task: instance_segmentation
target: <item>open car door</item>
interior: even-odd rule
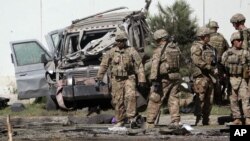
[[[11,56],[13,65],[14,63],[16,81],[18,93],[18,99],[23,99],[34,98],[38,97],[45,96],[49,93],[49,87],[45,79],[45,73],[44,64],[42,61],[41,57],[43,56],[47,60],[51,60],[51,56],[48,52],[42,45],[39,41],[35,40],[23,40],[25,41],[20,41],[10,42],[10,44],[12,53]]]

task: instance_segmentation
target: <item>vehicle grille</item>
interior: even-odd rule
[[[90,70],[89,73],[89,77],[95,77],[97,75],[98,71],[99,70]]]
[[[97,69],[93,69],[91,70],[87,70],[74,72],[69,73],[75,78],[90,77],[95,77],[97,75],[98,71]]]

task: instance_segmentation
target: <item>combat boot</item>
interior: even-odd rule
[[[250,125],[250,118],[246,118],[245,121],[245,125]]]
[[[227,124],[228,125],[242,125],[242,121],[238,118],[236,119],[234,119],[234,121]]]
[[[145,126],[146,129],[150,129],[155,128],[155,124],[153,123],[149,123],[147,122]]]
[[[123,127],[124,125],[124,121],[120,121],[118,122],[113,126],[116,127]]]
[[[138,127],[136,122],[136,118],[130,118],[128,119],[130,126],[130,128],[133,129],[137,127]]]
[[[169,129],[177,129],[181,128],[182,124],[180,122],[174,121],[175,122],[171,122],[168,126]]]
[[[193,126],[197,126],[199,123],[201,119],[201,116],[196,116],[196,118],[195,125]]]
[[[209,118],[206,118],[206,117],[202,119],[202,124],[205,125],[209,125]]]

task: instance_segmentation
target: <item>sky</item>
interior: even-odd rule
[[[110,9],[122,6],[126,6],[131,10],[139,10],[143,8],[145,4],[145,0],[0,0],[0,33],[2,33],[0,40],[0,49],[1,47],[0,56],[0,76],[14,76],[14,67],[11,61],[11,56],[10,58],[11,51],[9,43],[11,41],[30,39],[37,39],[43,43],[46,46],[45,36],[48,32],[65,27],[70,25],[73,20],[78,19],[100,12]],[[209,20],[216,20],[220,27],[219,32],[223,34],[228,41],[229,41],[231,35],[234,31],[234,29],[230,22],[230,18],[236,13],[242,13],[247,18],[245,25],[250,28],[250,0],[186,0],[193,11],[192,16],[198,18],[198,25],[201,26],[205,23],[209,22]],[[149,9],[150,14],[156,14],[158,11],[156,6],[158,2],[165,6],[171,5],[176,0],[153,0]]]

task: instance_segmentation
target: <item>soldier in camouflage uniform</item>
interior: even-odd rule
[[[198,39],[198,41],[194,41],[191,48],[191,57],[193,65],[194,65],[193,70],[193,74],[192,74],[194,81],[193,88],[196,95],[195,97],[196,107],[195,115],[197,117],[195,125],[197,125],[202,117],[202,124],[204,125],[208,125],[209,123],[209,118],[212,107],[213,95],[214,88],[213,87],[213,83],[214,77],[212,76],[218,72],[218,71],[215,67],[214,59],[216,58],[214,48],[212,47],[208,44],[210,37],[210,35],[211,31],[206,27],[202,27],[197,30],[197,31],[196,35]]]
[[[178,86],[178,82],[181,78],[179,71],[179,61],[181,52],[179,48],[176,43],[170,42],[170,38],[168,34],[164,29],[161,29],[154,32],[154,39],[158,47],[154,51],[152,59],[152,64],[151,68],[150,79],[152,83],[147,110],[147,121],[146,128],[153,128],[155,123],[156,118],[160,111],[160,108],[164,100],[168,100],[168,107],[171,117],[171,122],[169,125],[169,127],[175,128],[180,126],[179,102],[178,92],[179,92]]]
[[[217,32],[217,31],[219,27],[217,22],[215,21],[210,21],[207,26],[210,30],[211,32],[210,37],[210,41],[207,43],[211,46],[215,48],[216,48],[217,52],[217,58],[218,62],[221,62],[221,58],[223,53],[229,48],[229,44],[228,43],[222,34]]]
[[[144,69],[142,64],[142,60],[140,56],[134,47],[130,47],[126,45],[127,37],[125,32],[121,31],[117,31],[115,39],[117,44],[116,46],[107,52],[104,56],[100,65],[100,68],[98,72],[97,77],[98,81],[102,81],[104,75],[109,68],[111,73],[112,93],[112,103],[115,109],[115,115],[117,122],[115,126],[119,127],[124,125],[125,118],[128,118],[131,123],[137,112],[136,109],[136,77],[138,80],[140,86],[146,82],[144,73]]]
[[[245,79],[243,78],[247,77],[244,75],[249,75],[250,60],[250,56],[249,51],[246,50],[242,48],[243,41],[242,37],[239,32],[234,32],[236,33],[233,33],[230,40],[232,44],[232,48],[231,48],[224,53],[222,58],[222,62],[227,68],[229,72],[230,76],[230,82],[232,86],[232,93],[230,96],[230,106],[234,121],[229,124],[236,125],[240,125],[242,124],[241,117],[242,117],[240,109],[242,108],[244,114],[245,120],[246,125],[250,125],[250,102],[249,104],[250,93],[248,92],[247,83]],[[238,107],[240,106],[240,100],[242,104],[242,107]]]
[[[211,32],[210,36],[210,40],[208,43],[208,44],[216,49],[217,61],[217,67],[219,67],[219,71],[217,79],[215,86],[214,97],[214,103],[217,104],[222,104],[223,99],[225,96],[225,91],[227,87],[227,91],[228,95],[230,91],[230,86],[228,80],[228,76],[226,76],[224,67],[221,64],[221,59],[222,55],[229,47],[228,43],[222,34],[217,32],[217,31],[219,27],[217,22],[215,21],[210,21],[207,25]]]
[[[239,31],[241,34],[242,37],[243,35],[243,41],[242,48],[250,50],[248,49],[250,46],[250,28],[247,28],[245,25],[246,18],[245,18],[243,14],[239,13],[236,13],[238,14],[233,15],[230,20],[230,21],[233,25],[235,29]]]

